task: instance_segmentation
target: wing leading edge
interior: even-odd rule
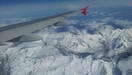
[[[62,21],[64,18],[76,15],[76,14],[83,13],[81,14],[86,15],[87,11],[87,8],[89,7],[86,7],[79,10],[76,10],[60,14],[53,16],[48,17],[34,20],[26,22],[16,24],[12,25],[10,25],[3,27],[0,28],[0,43],[3,43],[13,39],[13,40],[18,37],[23,37],[21,36],[28,35],[30,33],[35,32],[33,31],[38,30],[47,26],[53,25],[58,22]]]

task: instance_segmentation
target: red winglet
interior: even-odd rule
[[[87,15],[87,10],[88,6],[86,7],[81,9],[81,13],[84,15]]]

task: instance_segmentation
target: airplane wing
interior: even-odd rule
[[[16,24],[12,25],[10,25],[3,27],[0,28],[0,45],[4,44],[6,42],[10,42],[25,41],[33,41],[41,39],[41,37],[39,37],[39,36],[30,34],[31,33],[42,28],[53,25],[63,20],[64,18],[73,16],[79,13],[83,13],[81,14],[86,15],[87,13],[87,8],[89,7],[87,7],[77,10],[72,11],[60,14],[57,15],[44,18],[42,18],[26,22]]]

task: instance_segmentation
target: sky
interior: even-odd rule
[[[132,0],[0,0],[0,19],[3,18],[19,17],[22,16],[20,17],[25,17],[40,16],[39,14],[45,14],[45,16],[51,15],[55,14],[59,12],[64,12],[68,10],[74,10],[79,9],[83,7],[88,5],[89,6],[91,7],[89,8],[100,7],[111,7],[115,6],[113,7],[122,6],[132,6]],[[38,14],[35,14],[36,13]]]
[[[125,6],[130,5],[131,7],[132,3],[132,0],[0,0],[0,4],[3,5],[9,5],[14,4],[12,5],[17,4],[29,4],[40,3],[47,4],[48,2],[48,4],[52,3],[57,4],[66,4],[64,3],[75,5],[80,4],[78,5],[85,4],[90,4],[94,6],[111,6],[115,5],[113,6],[117,5],[118,7],[118,5],[122,6],[123,5],[127,5]]]

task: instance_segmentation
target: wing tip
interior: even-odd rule
[[[85,16],[87,15],[87,9],[90,7],[88,6],[85,7],[81,9],[81,13]]]

